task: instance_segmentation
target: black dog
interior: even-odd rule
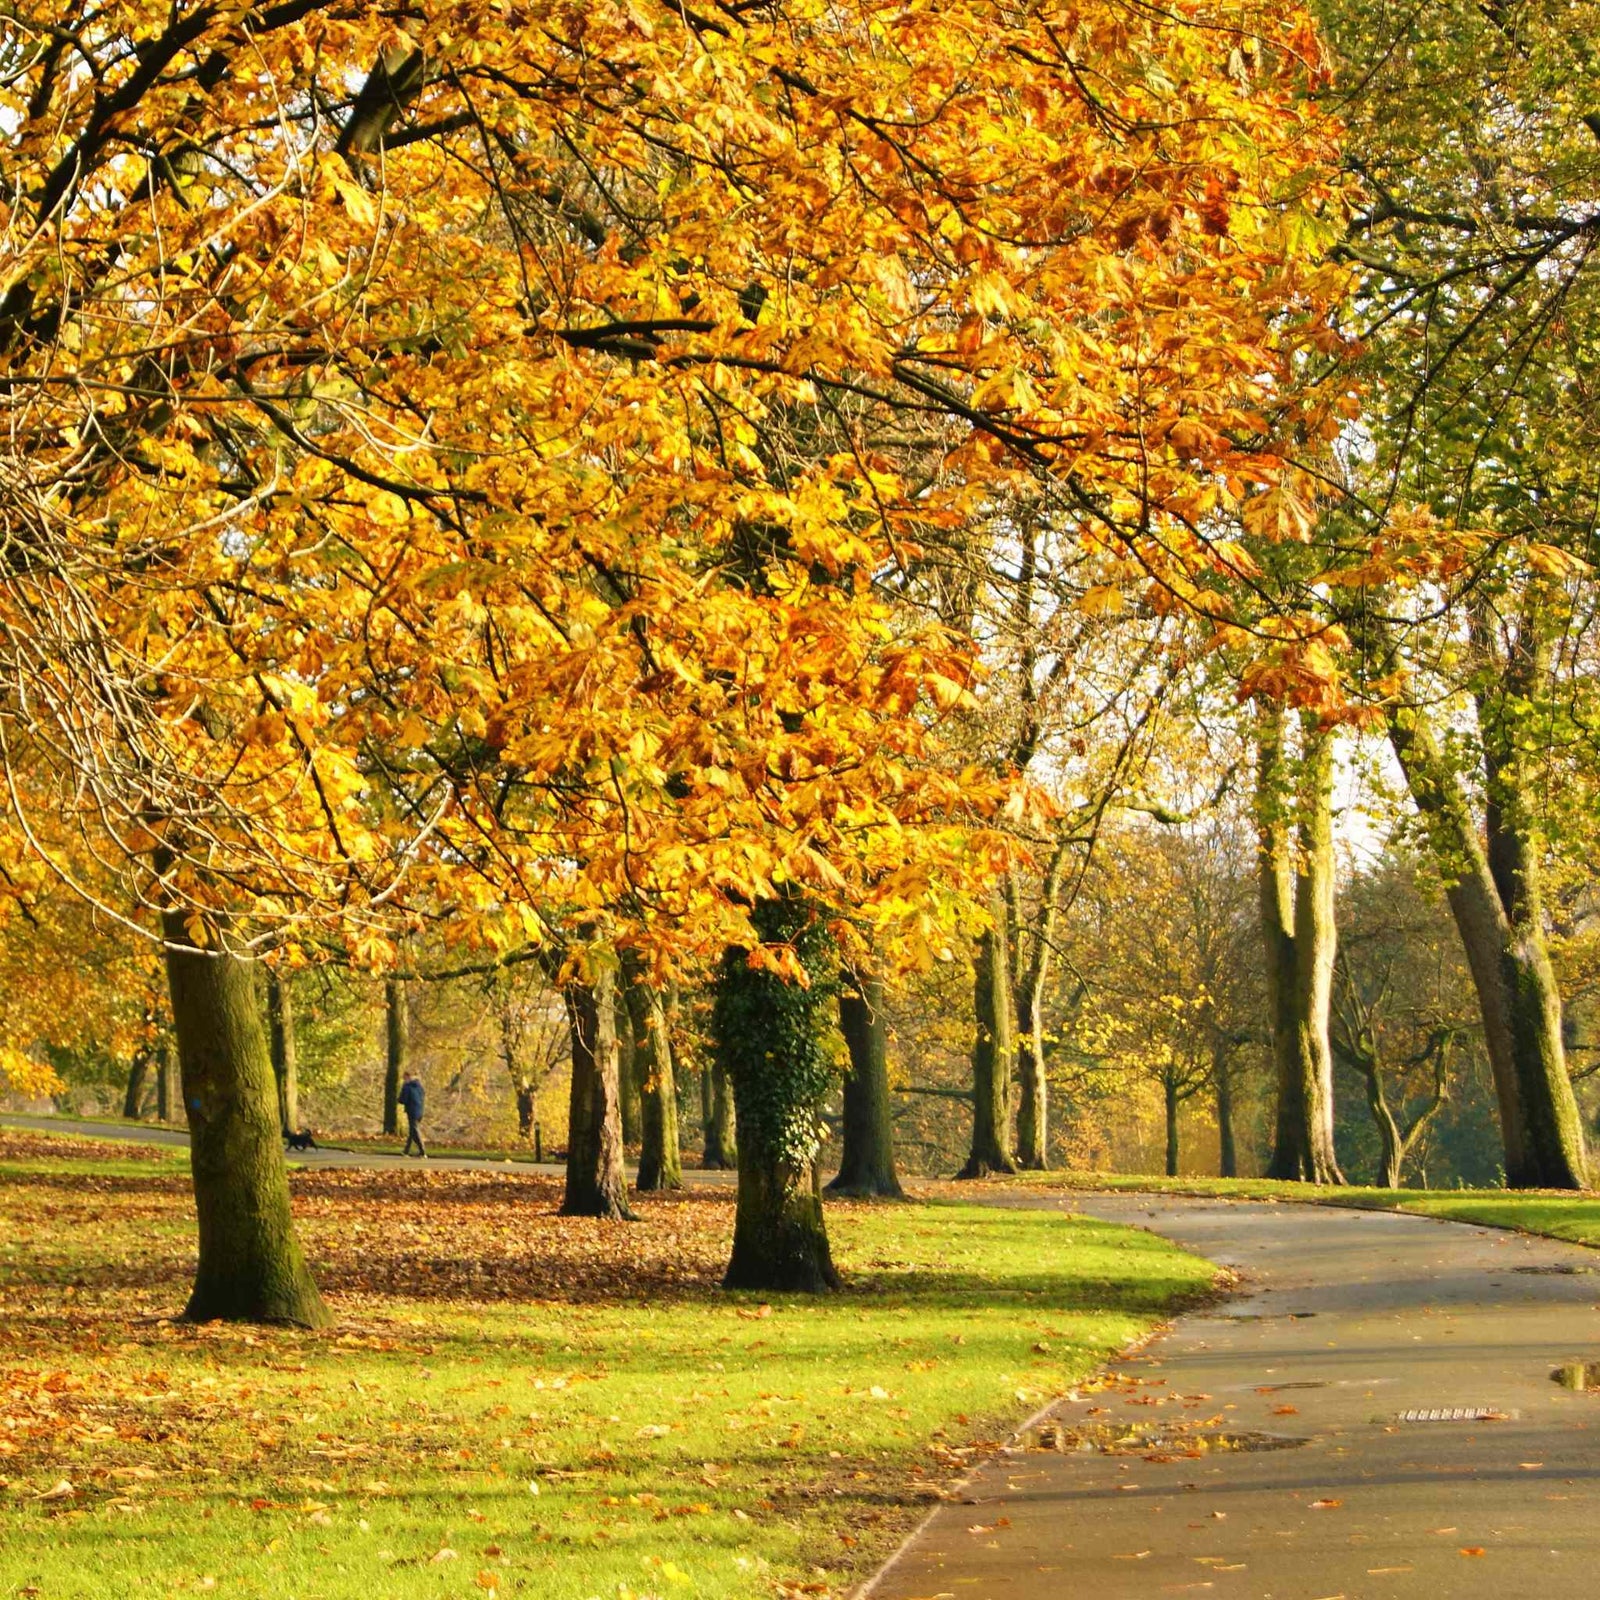
[[[303,1151],[318,1148],[311,1129],[307,1128],[297,1131],[285,1130],[284,1136],[288,1149]]]

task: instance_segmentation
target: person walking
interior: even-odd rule
[[[398,1093],[398,1102],[407,1117],[408,1129],[403,1155],[409,1155],[414,1142],[418,1157],[425,1158],[427,1154],[420,1130],[424,1108],[424,1090],[420,1079],[412,1072],[407,1072]]]

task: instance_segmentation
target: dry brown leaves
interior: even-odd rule
[[[72,1160],[136,1162],[161,1162],[168,1158],[170,1151],[157,1145],[54,1134],[36,1133],[13,1127],[0,1128],[0,1161],[28,1162]]]

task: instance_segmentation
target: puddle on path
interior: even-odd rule
[[[1552,1369],[1551,1379],[1562,1387],[1577,1391],[1600,1390],[1600,1362],[1569,1362]]]
[[[1090,1453],[1137,1456],[1153,1461],[1201,1458],[1209,1454],[1292,1449],[1306,1444],[1308,1439],[1255,1431],[1173,1425],[1126,1423],[1046,1423],[1022,1435],[1023,1448],[1061,1453]]]

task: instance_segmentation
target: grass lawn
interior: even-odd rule
[[[848,1292],[823,1301],[726,1295],[715,1287],[731,1228],[731,1196],[711,1189],[642,1203],[643,1221],[625,1226],[555,1217],[556,1184],[531,1173],[313,1170],[294,1174],[297,1217],[339,1322],[330,1334],[175,1324],[193,1262],[184,1151],[1,1130],[0,1155],[0,1596],[266,1596],[309,1600],[530,1595],[545,1600],[662,1600],[834,1593],[862,1576],[989,1440],[1211,1284],[1211,1267],[1149,1235],[1047,1212],[1007,1212],[953,1203],[828,1208]]]
[[[1444,1219],[1507,1228],[1600,1248],[1600,1194],[1559,1191],[1455,1190],[1390,1190],[1359,1186],[1331,1188],[1268,1179],[1169,1178],[1131,1175],[1045,1173],[1021,1175],[1010,1181],[1032,1186],[1086,1191],[1164,1193],[1219,1198],[1295,1201],[1340,1206],[1400,1210]]]

